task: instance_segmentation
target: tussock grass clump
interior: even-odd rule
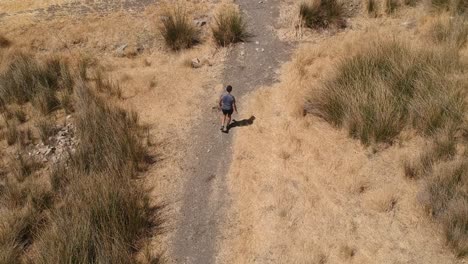
[[[6,136],[5,134],[6,140],[8,145],[12,145],[17,142],[19,136],[18,129],[18,124],[16,120],[6,121]]]
[[[399,5],[399,4],[398,0],[385,0],[385,12],[388,14],[393,14],[397,9]]]
[[[377,4],[376,0],[367,0],[366,3],[366,9],[368,14],[373,17],[377,17],[378,9],[378,2]]]
[[[102,70],[103,69],[97,69],[95,75],[94,82],[95,80],[95,87],[97,91],[106,93],[119,99],[122,99],[122,89],[119,83],[115,82],[110,78],[106,76],[105,75]]]
[[[305,1],[300,4],[300,15],[304,22],[307,27],[312,28],[326,28],[332,25],[340,27],[345,27],[344,12],[344,8],[342,4],[337,0],[315,0],[313,1]]]
[[[6,48],[10,46],[11,45],[11,41],[5,37],[1,35],[0,36],[0,48]]]
[[[33,157],[26,157],[20,154],[18,154],[15,158],[11,160],[11,170],[13,173],[18,182],[22,182],[35,171],[43,166],[42,165],[42,164],[34,159]]]
[[[76,179],[71,182],[70,194],[65,201],[65,206],[56,210],[51,228],[40,236],[38,245],[40,252],[37,263],[59,263],[64,259],[74,259],[78,263],[132,263],[132,253],[136,248],[132,247],[138,239],[142,237],[143,232],[148,225],[148,218],[144,209],[145,204],[144,195],[141,190],[135,188],[126,176],[117,172],[108,172],[114,174],[102,174],[89,176],[83,175],[75,175]]]
[[[193,46],[199,42],[199,31],[195,28],[188,15],[186,11],[183,8],[179,7],[167,12],[162,20],[162,26],[160,27],[160,31],[167,45],[173,50],[177,50],[189,48]]]
[[[147,198],[144,189],[140,188],[132,180],[144,159],[145,151],[141,140],[137,114],[113,106],[105,101],[88,88],[84,82],[79,82],[76,88],[76,133],[80,143],[69,161],[67,169],[59,164],[52,175],[52,189],[66,191],[67,195],[61,207],[55,210],[51,225],[40,237],[37,245],[39,254],[37,263],[55,263],[65,259],[74,259],[78,263],[132,263],[132,256],[137,241],[142,238],[149,223]]]
[[[466,0],[430,0],[429,2],[431,6],[434,10],[445,11],[450,11],[451,13],[458,14],[465,14],[468,9],[468,1]]]
[[[0,74],[0,100],[5,103],[17,103],[22,104],[26,102],[33,102],[34,100],[43,112],[47,112],[56,106],[56,101],[55,93],[62,84],[70,85],[70,75],[68,66],[62,65],[64,62],[54,59],[42,64],[30,55],[22,54],[16,54],[11,57],[11,62],[7,67],[6,71]],[[65,79],[61,77],[66,75]]]
[[[239,11],[232,7],[227,7],[218,13],[215,19],[215,24],[212,30],[213,36],[218,45],[223,46],[227,46],[233,43],[242,42],[246,40],[250,36],[247,31],[247,25]]]
[[[367,49],[353,57],[342,60],[337,67],[335,76],[324,82],[323,87],[311,104],[317,109],[321,116],[334,125],[347,128],[351,136],[360,139],[362,143],[367,144],[382,142],[390,142],[406,127],[413,127],[423,135],[430,135],[449,124],[460,125],[463,119],[465,108],[463,85],[457,81],[453,81],[449,76],[456,68],[458,64],[457,53],[449,49],[417,50],[407,46],[397,41],[375,42]]]
[[[415,7],[419,2],[419,0],[404,0],[404,4],[408,6]]]
[[[448,129],[444,129],[440,134],[434,136],[432,141],[428,148],[419,156],[417,160],[411,161],[405,160],[404,166],[405,176],[411,179],[419,179],[423,177],[429,177],[433,170],[434,165],[442,161],[450,161],[456,156],[457,152],[457,140],[454,135],[453,132]]]
[[[468,34],[468,25],[467,21],[465,17],[457,16],[458,17],[450,18],[447,17],[438,19],[432,26],[429,32],[429,35],[432,40],[438,44],[444,44],[452,46],[454,48],[461,48],[466,45]]]
[[[55,122],[55,121],[49,118],[45,117],[41,118],[36,121],[36,126],[39,132],[39,135],[41,140],[44,144],[48,144],[49,142],[49,138],[55,134],[57,129]]]
[[[428,180],[421,195],[423,204],[428,212],[435,218],[441,221],[444,228],[446,239],[449,245],[456,251],[458,256],[465,256],[468,252],[468,245],[466,242],[468,238],[468,227],[467,200],[468,190],[465,188],[468,181],[468,166],[466,161],[458,161],[445,162],[438,168]]]

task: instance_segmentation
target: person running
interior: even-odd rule
[[[237,109],[235,97],[231,94],[232,90],[232,86],[229,84],[226,88],[227,93],[223,94],[220,99],[219,104],[220,107],[222,111],[223,115],[221,119],[222,123],[221,129],[223,132],[227,132],[228,130],[229,125],[231,121],[231,117],[234,110],[237,114]]]

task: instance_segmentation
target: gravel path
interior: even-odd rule
[[[211,109],[211,105],[207,105],[204,111],[202,120],[194,127],[191,149],[187,149],[187,158],[191,160],[191,165],[186,170],[187,180],[183,194],[183,202],[175,235],[173,241],[171,256],[176,263],[196,263],[207,264],[215,262],[217,247],[217,240],[221,239],[217,229],[224,222],[229,220],[224,218],[226,210],[230,205],[230,198],[226,178],[232,157],[232,139],[235,133],[242,133],[242,127],[234,127],[229,134],[220,133],[219,113]],[[273,84],[276,80],[276,72],[282,63],[288,59],[291,45],[280,41],[273,28],[279,15],[280,0],[267,0],[261,1],[240,0],[236,1],[247,20],[249,31],[253,36],[249,42],[236,45],[231,52],[227,60],[224,76],[224,85],[231,84],[234,88],[234,94],[241,105],[246,95],[260,86]],[[243,116],[241,107],[239,116],[246,119],[251,116]]]

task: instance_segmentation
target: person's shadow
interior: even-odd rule
[[[241,120],[238,121],[233,119],[231,124],[227,127],[227,132],[229,132],[231,128],[240,127],[249,126],[253,124],[255,119],[256,119],[255,116],[251,116],[249,119],[245,119]]]

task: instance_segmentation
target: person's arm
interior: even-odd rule
[[[219,104],[219,109],[223,108],[222,107],[222,97],[220,97]]]
[[[237,114],[238,113],[236,103],[236,101],[234,97],[233,106],[234,110]]]

